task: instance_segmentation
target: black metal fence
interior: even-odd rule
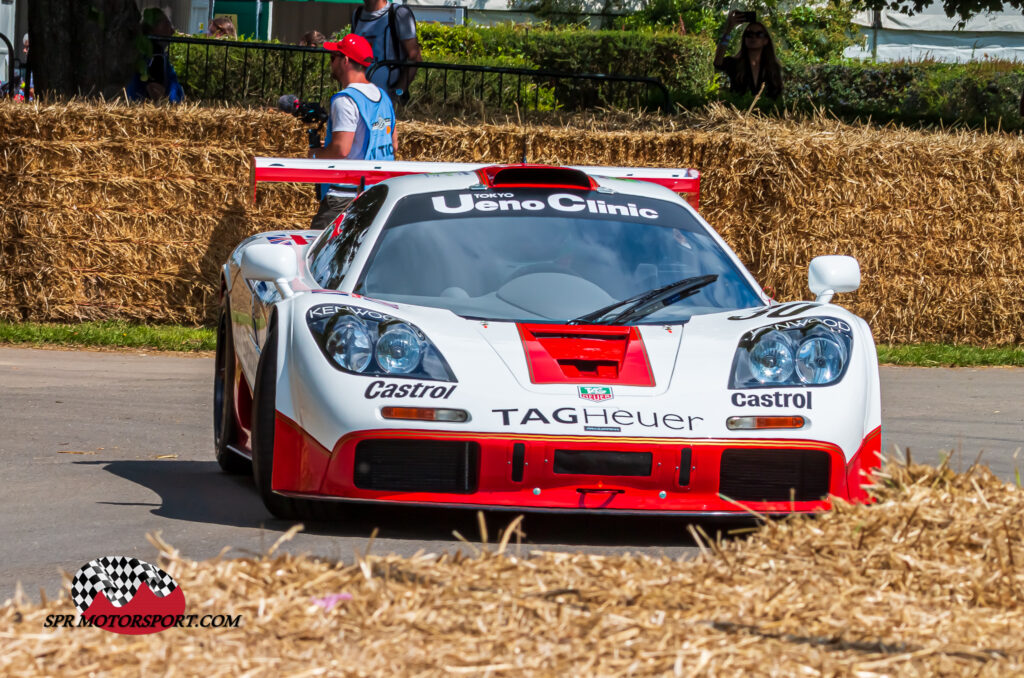
[[[319,48],[270,43],[193,38],[180,36],[167,37],[149,36],[156,44],[166,46],[187,100],[238,105],[271,105],[281,94],[294,94],[301,100],[321,101],[338,89],[330,78],[327,52]]]
[[[380,61],[368,70],[371,75],[376,68],[417,68],[417,75],[410,88],[410,101],[425,104],[476,106],[482,104],[490,108],[530,110],[583,109],[596,107],[617,108],[671,109],[672,105],[668,90],[660,80],[648,77],[618,75],[562,72],[535,69],[429,62]]]
[[[487,108],[531,110],[583,109],[596,107],[670,109],[672,105],[667,88],[658,79],[634,76],[576,73],[492,66],[427,62],[405,62],[383,61],[373,67],[415,67],[419,71],[409,90],[409,104],[452,106],[477,109],[481,104]],[[152,41],[166,46],[187,100],[238,105],[273,105],[282,94],[293,94],[303,101],[326,101],[339,87],[331,78],[328,53],[320,48],[258,42],[217,40],[185,37],[152,37]]]

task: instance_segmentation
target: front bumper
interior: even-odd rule
[[[849,501],[868,501],[864,487],[880,460],[880,428],[865,437],[857,454],[848,462],[839,447],[822,441],[755,439],[688,439],[521,435],[411,430],[371,430],[345,435],[328,451],[286,416],[277,413],[273,490],[287,496],[369,502],[386,502],[516,510],[575,511],[605,510],[619,513],[722,514],[811,512],[830,508],[834,496]]]

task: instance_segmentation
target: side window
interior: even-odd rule
[[[379,212],[387,196],[388,188],[384,185],[377,185],[370,188],[356,198],[345,214],[339,235],[329,238],[320,238],[310,255],[310,271],[322,289],[336,289],[344,278],[367,231]]]

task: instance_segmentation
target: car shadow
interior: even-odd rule
[[[154,491],[161,499],[150,512],[162,518],[238,527],[251,527],[284,532],[295,522],[277,519],[269,514],[259,498],[251,477],[223,474],[216,462],[175,460],[119,460],[115,461],[82,461],[75,464],[102,466],[104,471]],[[689,525],[713,537],[733,538],[735,530],[747,534],[757,523],[745,518],[694,519],[690,517],[615,515],[596,510],[589,514],[525,513],[521,527],[523,545],[616,546],[696,546]],[[369,538],[376,529],[380,539],[458,542],[455,531],[472,544],[479,543],[481,535],[479,518],[475,509],[439,508],[416,506],[355,504],[326,502],[321,506],[323,519],[304,521],[306,534],[328,536]],[[496,541],[499,533],[520,514],[513,511],[485,511],[484,518],[490,542]]]

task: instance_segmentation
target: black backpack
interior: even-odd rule
[[[392,42],[396,47],[396,51],[400,60],[404,61],[408,59],[408,54],[398,36],[396,24],[396,16],[399,11],[404,11],[409,13],[415,24],[415,17],[410,8],[405,5],[398,5],[392,2],[389,2],[387,15],[388,27]],[[360,20],[364,7],[360,6],[355,9],[352,17],[350,28],[354,34],[357,25]],[[389,75],[389,87],[391,78]]]

